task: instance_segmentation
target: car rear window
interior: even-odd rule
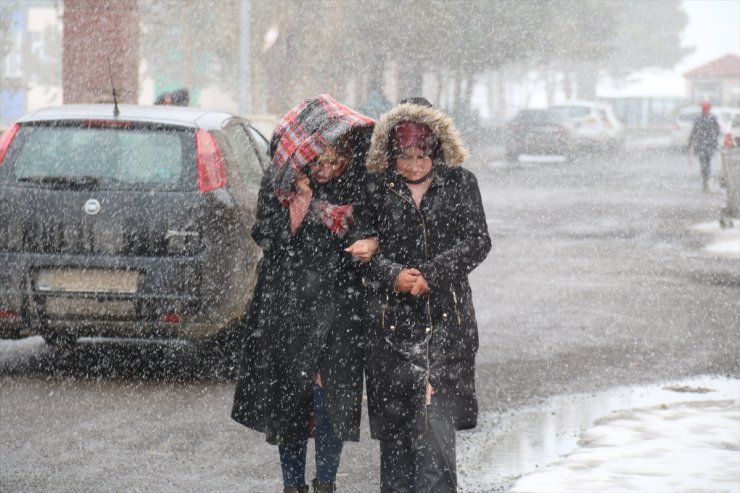
[[[99,188],[112,189],[193,188],[192,174],[187,171],[195,167],[195,150],[193,133],[187,130],[153,126],[144,126],[121,124],[116,126],[75,124],[71,125],[45,125],[23,126],[14,140],[9,157],[9,173],[6,179],[27,183],[37,179],[53,177],[58,178],[91,177],[97,178]]]

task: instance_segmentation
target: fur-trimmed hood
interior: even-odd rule
[[[405,121],[411,121],[424,124],[430,127],[435,136],[439,139],[444,163],[448,166],[453,167],[460,166],[469,155],[451,118],[438,109],[414,104],[400,104],[382,116],[373,131],[367,162],[368,172],[377,173],[385,172],[388,166],[388,153],[390,135],[394,127],[399,123]]]

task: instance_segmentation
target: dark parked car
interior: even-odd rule
[[[49,108],[31,113],[6,130],[0,138],[0,337],[9,339],[41,334],[50,343],[71,343],[81,336],[179,338],[200,341],[218,339],[243,317],[249,304],[260,252],[248,233],[253,223],[260,179],[268,163],[265,139],[246,120],[230,114],[183,107],[143,107],[121,104],[119,117],[114,116],[113,105],[72,105]]]
[[[505,132],[506,160],[517,160],[520,154],[550,154],[563,155],[569,159],[572,151],[571,144],[572,131],[563,112],[545,109],[527,109],[521,111],[506,124]]]

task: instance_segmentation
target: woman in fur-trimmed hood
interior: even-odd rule
[[[380,173],[385,172],[389,165],[388,152],[392,131],[397,124],[403,121],[412,121],[427,125],[439,139],[441,152],[445,165],[452,167],[460,166],[469,157],[469,153],[464,146],[451,118],[442,112],[430,106],[426,106],[420,97],[419,104],[407,103],[400,104],[381,118],[376,126],[372,136],[371,147],[368,155],[367,166],[369,173]]]
[[[421,97],[400,105],[381,117],[373,132],[367,165],[372,177],[373,204],[380,247],[379,252],[369,264],[366,279],[376,297],[375,323],[371,328],[366,371],[371,435],[381,441],[381,492],[456,492],[455,430],[475,428],[477,417],[474,371],[478,337],[468,274],[485,259],[491,247],[484,210],[475,175],[461,166],[468,154],[451,119]]]

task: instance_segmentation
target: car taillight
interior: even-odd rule
[[[160,316],[160,321],[164,323],[169,323],[178,324],[182,322],[182,318],[180,314],[176,313],[166,313]]]
[[[594,125],[598,124],[599,120],[597,117],[591,117],[587,119],[584,122],[590,125]]]
[[[20,318],[20,315],[14,310],[12,310],[0,309],[0,319],[16,319]]]
[[[726,133],[724,137],[723,146],[726,147],[734,147],[735,145],[733,138],[731,133]]]
[[[8,150],[13,139],[17,133],[19,129],[19,124],[15,124],[0,135],[0,167],[2,164],[5,156]]]
[[[214,137],[207,131],[199,128],[196,132],[197,163],[198,183],[198,190],[201,192],[208,192],[225,186],[227,182],[225,164],[223,156],[219,147]]]

